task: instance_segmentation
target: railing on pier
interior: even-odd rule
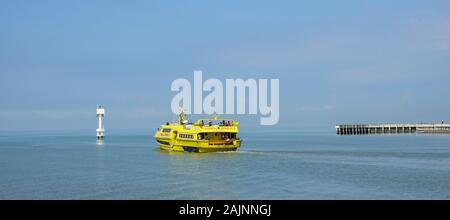
[[[353,124],[337,125],[335,126],[336,134],[341,135],[353,135],[376,134],[397,134],[420,133],[450,133],[450,124],[445,124],[440,124]]]

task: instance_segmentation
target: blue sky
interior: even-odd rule
[[[333,128],[334,123],[428,122],[450,119],[450,1],[424,1],[176,1],[0,1],[0,130],[27,130],[96,129],[95,106],[100,103],[106,106],[106,129],[151,129],[172,118],[170,102],[175,93],[170,91],[170,84],[175,78],[183,77],[192,81],[194,70],[203,70],[204,78],[280,78],[280,123],[275,128]],[[243,127],[259,127],[259,116],[240,117]]]

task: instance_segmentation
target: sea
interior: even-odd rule
[[[102,143],[95,140],[95,132],[0,132],[0,199],[55,199],[74,200],[97,199],[103,200],[134,199],[192,199],[197,200],[218,199],[245,200],[274,199],[279,200],[305,199],[309,200],[362,199],[378,200],[383,199],[450,199],[450,135],[407,134],[338,136],[332,131],[316,131],[288,130],[240,132],[240,136],[244,142],[237,152],[197,154],[161,151],[152,137],[154,131],[109,132]]]

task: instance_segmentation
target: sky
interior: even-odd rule
[[[152,129],[175,118],[171,111],[170,102],[177,93],[170,90],[171,82],[178,78],[185,78],[193,82],[193,70],[203,70],[203,78],[234,79],[263,78],[280,80],[280,120],[276,126],[264,127],[259,125],[259,116],[237,116],[243,128],[278,129],[334,129],[335,123],[405,123],[450,121],[450,2],[425,0],[395,1],[365,0],[331,1],[84,1],[45,1],[0,0],[0,131],[61,130],[96,129],[95,107],[98,103],[106,107],[105,129]]]

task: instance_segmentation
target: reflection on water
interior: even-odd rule
[[[0,199],[7,199],[425,199],[450,199],[450,136],[440,135],[338,136],[333,134],[289,132],[275,132],[270,136],[265,133],[252,133],[242,134],[246,140],[241,148],[236,152],[210,153],[191,153],[164,151],[159,149],[150,135],[109,135],[107,141],[97,142],[90,136],[59,135],[19,136],[0,136]]]
[[[213,199],[225,199],[236,191],[233,183],[238,181],[233,173],[239,173],[236,160],[240,159],[236,156],[236,152],[212,153],[195,153],[177,152],[162,150],[156,147],[155,151],[163,158],[161,168],[161,173],[165,178],[164,184],[167,184],[171,194],[161,193],[161,196],[176,199],[185,197],[187,191],[189,199],[200,199],[204,196],[209,194],[209,197]]]
[[[104,145],[104,140],[99,140],[97,139],[96,143],[99,147],[100,146]]]

